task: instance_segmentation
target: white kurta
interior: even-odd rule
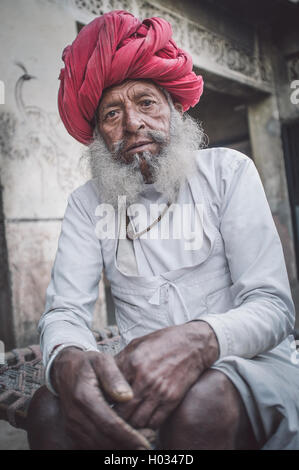
[[[46,366],[51,351],[55,345],[71,341],[81,344],[85,349],[97,349],[90,329],[94,304],[98,295],[98,285],[103,267],[110,282],[116,308],[116,316],[124,347],[134,338],[173,324],[179,324],[198,318],[209,323],[214,330],[220,346],[220,357],[212,367],[223,371],[234,383],[242,396],[258,442],[262,448],[290,449],[299,448],[299,367],[290,335],[294,327],[295,315],[281,244],[258,173],[253,162],[243,154],[229,149],[208,149],[197,152],[197,172],[181,187],[178,197],[178,205],[197,204],[203,206],[202,241],[200,248],[185,251],[183,240],[139,240],[127,252],[127,264],[123,257],[129,245],[123,240],[114,239],[98,240],[95,229],[98,219],[94,210],[102,202],[92,179],[70,195],[63,223],[58,249],[46,298],[46,307],[39,324],[44,362]],[[145,199],[155,198],[155,192],[145,195]],[[116,222],[116,235],[122,226]]]

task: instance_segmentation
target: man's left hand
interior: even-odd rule
[[[192,385],[196,382],[200,375],[216,361],[219,355],[218,341],[212,328],[205,321],[193,321],[182,325],[173,326],[162,329],[145,336],[135,339],[115,357],[116,363],[133,389],[134,397],[126,403],[119,403],[115,405],[115,410],[123,418],[136,428],[148,428],[157,429],[178,405]]]

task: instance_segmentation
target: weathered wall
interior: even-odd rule
[[[282,51],[278,44],[274,45],[272,31],[264,27],[260,33],[261,43],[261,52],[267,56],[272,66],[272,73],[274,84],[273,93],[269,96],[261,98],[250,104],[248,110],[249,125],[254,159],[260,174],[278,231],[282,241],[289,278],[292,284],[296,281],[297,273],[290,205],[288,191],[282,137],[281,128],[284,117],[284,111],[280,105],[284,102],[284,109],[289,108],[290,98],[289,94],[290,86],[281,86],[277,67],[279,61],[280,65],[279,76],[284,75],[287,71],[287,64],[285,60],[281,63]]]
[[[279,115],[276,96],[274,95],[249,106],[248,112],[249,120],[249,124],[254,160],[264,185],[265,190],[270,207],[282,242],[290,282],[294,282],[297,276],[294,248],[290,209],[287,186],[281,135],[281,131]]]
[[[59,233],[69,193],[87,179],[79,172],[78,163],[81,152],[81,146],[68,136],[59,119],[57,109],[57,96],[59,71],[62,65],[61,53],[65,45],[71,42],[76,34],[76,26],[74,20],[57,3],[45,0],[2,0],[1,7],[0,45],[5,45],[5,53],[0,55],[0,78],[5,84],[5,104],[0,105],[0,132],[1,176],[3,191],[3,210],[9,272],[3,273],[8,268],[1,262],[2,278],[9,282],[12,295],[13,318],[8,318],[9,311],[8,288],[5,293],[6,302],[0,304],[0,314],[5,340],[8,341],[8,332],[12,324],[17,347],[37,340],[36,324],[44,308],[45,294],[56,250]],[[96,319],[97,325],[105,323],[105,310],[103,302],[96,307]]]

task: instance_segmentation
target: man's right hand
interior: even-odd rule
[[[115,402],[122,402],[129,401],[133,396],[132,389],[118,368],[113,357],[102,353],[90,351],[86,352],[71,346],[62,350],[55,359],[51,367],[51,382],[58,394],[65,421],[66,431],[78,447],[85,449],[149,449],[150,445],[146,438],[127,423],[111,408],[105,396]]]

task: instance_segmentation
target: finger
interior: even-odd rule
[[[157,431],[149,428],[142,428],[144,429],[139,429],[139,431],[150,443],[153,449],[157,442]]]
[[[76,414],[74,415],[67,421],[68,425],[65,433],[70,437],[77,447],[83,450],[92,449],[102,449],[109,450],[122,448],[122,443],[118,443],[115,436],[106,435],[102,431],[98,429],[96,425],[91,418],[85,406],[82,410],[76,410]],[[90,401],[92,403],[95,398],[94,394]],[[103,423],[102,429],[105,429],[106,423]]]
[[[107,417],[106,421],[107,425],[103,431],[107,436],[114,436],[115,440],[119,442],[122,448],[129,449],[134,449],[142,447],[144,448],[151,449],[150,444],[146,438],[136,430],[131,427],[127,422],[123,420],[112,410],[108,406],[107,413]],[[101,414],[103,411],[101,409]]]
[[[103,435],[108,439],[118,442],[119,446],[126,449],[133,449],[142,448],[149,449],[151,448],[150,444],[146,438],[121,418],[117,414],[106,402],[99,388],[98,391],[98,395],[96,401],[93,394],[93,401],[85,399],[86,407],[86,412],[89,418],[94,424],[97,430],[97,432]]]
[[[93,439],[94,438],[91,438],[90,434],[86,434],[81,430],[76,428],[71,431],[70,431],[69,435],[72,440],[75,444],[76,448],[76,450],[90,450],[97,449],[96,445]]]
[[[97,429],[92,422],[89,417],[83,410],[76,409],[70,418],[68,420],[65,416],[64,421],[66,422],[65,431],[78,448],[87,449],[98,449],[98,438],[99,434]]]
[[[129,420],[131,416],[141,403],[142,399],[135,396],[129,401],[124,403],[115,403],[113,409],[120,417],[126,421],[130,421]]]
[[[103,389],[111,399],[120,402],[125,402],[133,398],[133,393],[132,389],[127,381],[119,369],[113,357],[109,355],[98,354],[92,357],[91,362],[95,372],[98,378]]]
[[[117,448],[126,449],[136,449],[140,448],[149,449],[151,448],[150,444],[146,438],[140,433],[136,430],[131,427],[128,423],[123,420],[114,412],[108,406],[107,413],[105,417],[105,426],[101,426],[99,429],[107,439],[112,439],[119,444]],[[103,413],[105,411],[102,409],[94,411],[99,414],[98,415]],[[103,422],[103,415],[100,420]]]
[[[83,430],[77,429],[72,431],[71,436],[72,436],[72,440],[76,442],[78,450],[116,450],[117,446],[116,442],[110,439],[107,439],[104,435],[100,435],[96,429],[93,433],[93,435],[83,433]]]
[[[70,430],[68,434],[79,450],[106,450],[119,449],[120,447],[113,436],[107,437],[104,433],[99,431],[89,417],[89,416],[82,413],[80,420],[80,424],[76,422],[71,423]]]
[[[150,398],[148,397],[141,401],[139,405],[130,416],[129,421],[131,425],[135,428],[143,428],[148,427],[150,419],[155,411],[159,405],[157,402],[157,398]]]
[[[151,429],[158,429],[168,417],[170,415],[174,408],[173,406],[161,405],[154,412],[149,420],[148,425]]]
[[[92,449],[96,449],[97,447],[95,436],[97,436],[97,433],[94,429],[93,431],[84,429],[77,426],[75,426],[68,430],[67,435],[75,445],[75,448],[79,450]]]

